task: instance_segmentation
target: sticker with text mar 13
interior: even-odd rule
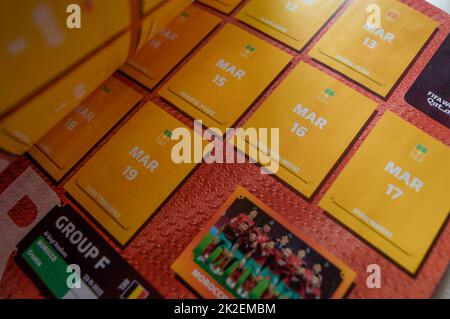
[[[56,180],[60,180],[115,124],[134,106],[138,103],[142,96],[115,77],[111,77],[55,126],[28,151],[31,156]]]
[[[350,88],[332,77],[305,63],[300,63],[251,117],[245,124],[245,128],[259,128],[272,127],[279,128],[279,151],[277,155],[269,145],[252,145],[247,141],[245,152],[250,156],[256,149],[265,151],[270,149],[270,155],[279,162],[279,169],[276,175],[309,198],[312,195],[373,113],[377,104],[373,101]]]
[[[35,279],[39,280],[46,288],[46,292],[58,299],[137,299],[162,298],[160,294],[136,271],[71,207],[68,205],[63,207],[56,207],[35,226],[17,246],[17,253],[14,258],[22,268]]]
[[[413,275],[416,272],[447,217],[450,209],[450,198],[448,194],[450,175],[450,148],[436,140],[406,121],[391,112],[386,112],[360,148],[320,202],[320,206],[376,247]]]
[[[337,10],[344,0],[252,0],[238,13],[237,18],[287,45],[297,50],[302,49],[331,17]]]
[[[153,88],[188,54],[220,23],[220,19],[213,15],[195,6],[190,6],[166,27],[161,30],[157,35],[150,40],[133,56],[128,60],[121,70],[142,84],[149,88]]]
[[[352,3],[341,16],[317,43],[310,53],[313,58],[334,69],[364,86],[382,97],[386,97],[390,92],[433,33],[437,26],[437,22],[419,12],[396,0],[360,0]],[[370,21],[370,16],[367,10],[369,6],[379,6],[379,21]],[[379,26],[375,22],[379,22]]]
[[[450,36],[449,34],[440,47],[405,96],[406,101],[410,104],[444,125],[450,128]]]
[[[221,207],[204,229],[198,234],[172,266],[177,274],[203,297],[222,299],[315,299],[342,298],[355,278],[355,273],[341,261],[300,232],[278,214],[257,199],[240,186]]]
[[[223,131],[233,125],[252,103],[270,84],[290,62],[292,56],[273,46],[238,27],[228,23],[224,28],[219,31],[159,92],[164,98],[195,119],[200,120],[208,127],[218,127]]]
[[[243,0],[196,0],[199,2],[207,5],[217,10],[226,14],[230,14],[242,1]]]
[[[95,155],[65,186],[70,195],[81,204],[98,223],[121,245],[126,245],[148,219],[163,203],[166,199],[187,176],[196,164],[176,164],[172,159],[171,154],[172,148],[176,142],[171,140],[172,131],[177,128],[186,127],[176,119],[153,103],[148,103],[137,112],[106,145],[101,148]]]

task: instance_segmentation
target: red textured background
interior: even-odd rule
[[[306,61],[378,102],[377,114],[329,177],[318,193],[308,202],[284,184],[270,176],[260,174],[258,167],[252,164],[202,164],[154,216],[131,244],[122,251],[116,247],[126,260],[167,298],[192,298],[196,296],[176,277],[170,266],[177,257],[239,184],[243,186],[284,217],[296,227],[344,261],[358,274],[353,288],[347,296],[351,298],[430,298],[450,260],[450,226],[447,222],[425,261],[415,277],[409,275],[371,246],[364,242],[316,205],[386,110],[391,110],[445,144],[450,146],[450,130],[428,117],[405,102],[404,95],[450,31],[450,16],[421,0],[404,0],[403,2],[439,22],[439,29],[386,102],[310,59],[307,54],[310,49],[349,5],[350,0],[339,10],[337,14],[303,51],[298,53],[236,21],[233,17],[228,17],[201,5],[197,5],[221,17],[226,21],[237,24],[294,56],[292,63],[257,102],[240,122],[241,125],[299,61]],[[0,284],[0,298],[42,298],[41,293],[11,259]],[[48,181],[64,201],[68,202],[61,187],[82,164],[77,166],[60,184],[55,184],[26,157],[20,157],[0,178],[0,193],[30,164]],[[152,100],[188,125],[192,125],[189,119],[160,99],[157,94],[144,89],[121,75],[116,75],[132,87],[145,95],[144,101]],[[368,289],[365,285],[367,264],[380,264],[382,271],[382,289]],[[99,146],[111,137],[127,119],[125,119]],[[84,158],[83,163],[96,152],[94,151]],[[236,13],[246,0],[232,14]]]

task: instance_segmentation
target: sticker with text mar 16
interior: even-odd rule
[[[237,18],[287,45],[297,50],[302,49],[331,17],[337,10],[343,2],[342,0],[252,0],[238,13]]]
[[[134,106],[138,103],[142,96],[115,77],[111,77],[55,126],[29,150],[29,154],[56,180],[60,180],[115,124]]]
[[[272,127],[279,128],[279,152],[274,151],[272,145],[252,145],[248,139],[245,151],[250,155],[255,148],[259,150],[270,150],[270,156],[279,162],[279,169],[276,175],[309,198],[312,195],[373,113],[377,104],[373,101],[350,88],[344,84],[313,67],[301,62],[287,77],[245,124],[245,128],[259,128]]]
[[[242,1],[243,0],[196,0],[199,2],[207,5],[213,8],[226,14],[230,14]]]
[[[419,12],[396,0],[361,0],[354,2],[349,6],[338,20],[325,34],[314,47],[310,53],[313,58],[334,69],[364,86],[382,97],[386,97],[396,84],[433,33],[437,26],[437,22]]]
[[[139,110],[121,129],[65,186],[70,195],[81,204],[98,223],[121,245],[126,245],[148,219],[163,203],[166,199],[187,176],[196,164],[176,164],[171,157],[172,148],[176,142],[171,140],[171,135],[174,129],[187,127],[153,103],[148,103]]]
[[[450,208],[450,198],[448,194],[450,175],[450,148],[436,140],[391,112],[387,112],[379,121],[369,136],[334,183],[320,202],[320,206],[376,247],[413,275],[420,265],[448,215]]]
[[[433,57],[407,93],[404,99],[409,103],[442,124],[450,128],[450,36],[449,34]]]
[[[190,6],[166,27],[161,30],[157,35],[150,40],[133,56],[128,60],[121,70],[142,84],[149,88],[153,88],[190,52],[220,23],[220,19],[213,15],[195,6]]]
[[[208,127],[218,127],[223,131],[233,125],[252,103],[282,71],[292,59],[290,55],[232,24],[228,24],[222,29],[158,92],[167,100],[195,119],[200,120]]]
[[[46,292],[58,299],[137,299],[162,298],[160,294],[136,271],[71,207],[67,205],[63,207],[56,207],[35,226],[17,246],[16,261],[34,279],[38,279],[46,288]]]
[[[203,297],[221,299],[315,299],[342,298],[354,280],[355,274],[351,269],[325,249],[319,246],[306,236],[297,230],[279,215],[240,186],[221,207],[204,229],[198,234],[172,266],[177,274]]]

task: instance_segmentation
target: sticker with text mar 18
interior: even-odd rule
[[[355,274],[348,266],[293,227],[279,215],[240,186],[221,207],[204,229],[198,234],[172,266],[177,274],[203,297],[222,299],[313,299],[342,298],[354,280]]]
[[[407,93],[405,98],[408,103],[417,108],[437,121],[450,128],[450,36],[449,34],[433,57]]]
[[[196,164],[176,164],[172,159],[171,154],[172,148],[176,142],[171,140],[171,134],[174,129],[182,127],[187,128],[183,124],[153,103],[148,103],[139,110],[121,129],[65,186],[70,195],[83,206],[96,221],[121,245],[126,245],[148,219],[163,203],[166,199],[187,176]]]
[[[433,33],[437,26],[437,22],[419,12],[396,0],[362,0],[353,2],[314,47],[310,53],[312,57],[352,79],[381,96],[386,97]],[[367,10],[372,7],[380,8],[370,12]],[[372,13],[378,16],[371,19]]]
[[[232,126],[252,103],[282,71],[292,59],[290,55],[232,24],[227,24],[158,92],[167,100],[195,119],[200,120],[208,127],[217,127],[223,130]]]
[[[448,194],[450,175],[450,148],[436,140],[391,112],[386,112],[360,148],[320,202],[320,206],[376,247],[413,275],[422,262],[449,213],[450,207],[450,198]]]
[[[238,13],[237,18],[287,45],[297,50],[302,49],[331,17],[344,1],[342,0],[252,0]]]
[[[17,251],[15,258],[19,265],[32,275],[32,279],[38,279],[52,296],[59,299],[138,299],[161,298],[160,294],[111,247],[74,209],[67,205],[63,207],[56,207],[35,226],[17,246]]]
[[[190,6],[166,27],[161,30],[157,35],[150,40],[133,56],[128,60],[121,70],[147,87],[152,88],[156,85],[191,51],[220,23],[220,19],[213,15],[195,6]]]
[[[196,0],[199,2],[207,5],[217,10],[226,14],[230,14],[242,1],[243,0]]]
[[[115,77],[111,77],[55,126],[29,150],[29,154],[56,180],[60,180],[115,124],[134,106],[138,103],[142,96]]]
[[[270,150],[270,155],[279,162],[279,169],[276,175],[308,197],[312,195],[373,113],[376,107],[376,103],[333,78],[306,63],[300,63],[287,77],[245,124],[245,128],[259,128],[272,127],[279,128],[279,150],[277,155],[272,145],[252,145],[248,139],[245,151],[249,156],[256,147],[259,151]]]

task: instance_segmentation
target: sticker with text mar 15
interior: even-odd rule
[[[420,51],[437,27],[437,22],[419,12],[396,0],[361,0],[354,2],[349,6],[338,20],[325,34],[314,47],[310,53],[312,57],[359,83],[382,97],[386,97],[397,83],[402,75]],[[374,11],[367,11],[373,7]],[[371,19],[372,15],[376,15]]]
[[[279,169],[276,175],[309,198],[312,195],[373,113],[376,107],[376,103],[333,78],[305,63],[300,63],[287,77],[245,124],[245,128],[259,128],[272,127],[279,128],[279,150],[277,155],[271,145],[252,145],[248,139],[245,151],[249,156],[256,150],[270,150],[270,156],[279,162]]]
[[[34,279],[38,279],[46,288],[46,292],[58,299],[137,299],[162,298],[160,294],[136,271],[71,207],[67,205],[63,207],[56,207],[35,226],[17,246],[16,261]]]
[[[158,92],[167,100],[195,119],[200,120],[208,127],[217,127],[223,130],[232,126],[252,103],[282,71],[292,59],[290,55],[232,24],[227,24]]]
[[[196,0],[199,2],[207,5],[213,8],[226,14],[230,14],[242,1],[243,0]]]
[[[313,299],[342,298],[354,280],[355,274],[348,266],[293,227],[279,215],[241,187],[240,186],[223,205],[206,226],[203,231],[198,234],[172,266],[176,273],[202,296],[206,298],[229,299],[235,298],[242,299]]]
[[[177,128],[183,127],[187,128],[183,124],[153,103],[148,103],[139,110],[121,129],[65,186],[70,195],[81,204],[98,223],[121,245],[126,245],[148,219],[163,203],[166,199],[187,176],[196,164],[175,164],[170,154],[176,141],[171,140],[172,131]]]
[[[436,140],[391,112],[386,112],[360,148],[320,202],[320,206],[376,247],[413,275],[420,265],[448,215],[450,208],[450,198],[448,194],[450,175],[450,148]]]
[[[166,27],[161,30],[157,35],[150,40],[133,56],[128,61],[121,69],[125,73],[144,85],[149,88],[153,88],[188,54],[220,23],[220,19],[213,15],[195,6],[190,6]]]
[[[134,106],[138,103],[142,96],[115,77],[111,77],[55,126],[29,150],[29,154],[56,180],[60,180],[115,124]]]
[[[337,10],[344,1],[342,0],[252,0],[238,13],[237,18],[287,45],[297,50],[302,49],[331,17]]]
[[[407,102],[417,108],[437,121],[450,128],[450,36],[449,34],[433,57],[407,93],[405,97]]]

